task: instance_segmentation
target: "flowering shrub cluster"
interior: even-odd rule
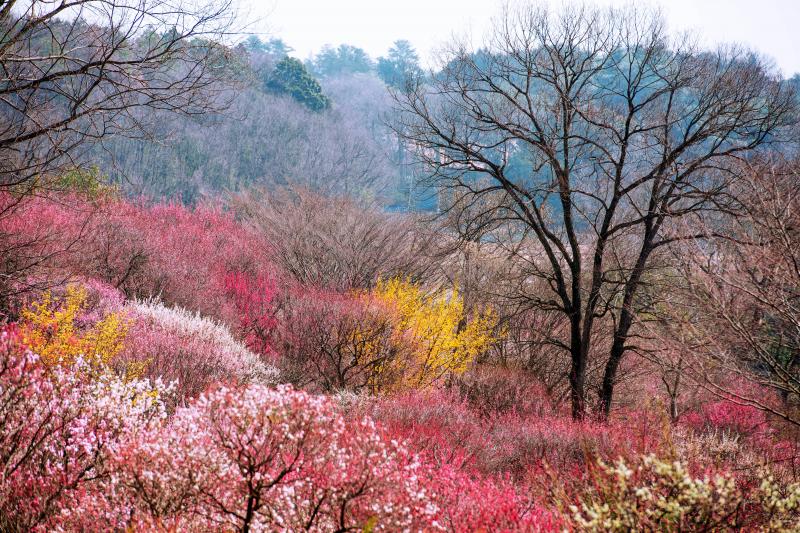
[[[485,352],[495,339],[493,332],[496,322],[490,311],[470,319],[465,313],[463,301],[456,292],[448,296],[441,293],[427,294],[417,285],[399,278],[381,282],[372,292],[343,294],[326,290],[302,289],[292,291],[281,311],[282,315],[275,337],[275,348],[282,355],[286,378],[302,386],[312,386],[324,392],[342,390],[374,392],[429,387],[464,372],[477,356]]]
[[[87,327],[81,328],[78,321],[85,308],[87,293],[83,287],[76,285],[68,286],[62,303],[56,303],[48,290],[39,301],[35,301],[21,312],[20,330],[25,343],[47,363],[71,365],[80,357],[93,364],[108,365],[122,349],[127,329],[119,313],[109,313]]]
[[[682,420],[684,424],[698,431],[724,431],[744,437],[758,436],[770,431],[768,423],[764,412],[748,405],[744,405],[728,400],[720,400],[703,404],[698,411],[687,413]]]
[[[431,476],[427,486],[438,494],[440,510],[438,522],[446,531],[455,532],[480,531],[525,532],[564,531],[567,522],[557,509],[548,507],[528,497],[525,490],[504,479],[495,479],[472,475],[461,470],[445,465],[431,470]]]
[[[127,378],[138,377],[159,378],[176,383],[177,400],[196,396],[213,384],[223,382],[274,384],[278,382],[278,370],[245,347],[223,324],[178,307],[168,307],[155,300],[124,302],[118,291],[97,281],[84,286],[79,284],[69,285],[61,298],[47,292],[23,310],[19,328],[23,341],[48,364],[72,365],[79,358],[93,366],[114,369]]]
[[[73,521],[84,520],[83,512],[97,520],[111,520],[117,511],[105,505],[111,491],[101,489],[111,482],[115,468],[112,463],[122,441],[160,421],[165,415],[160,395],[167,392],[159,383],[137,380],[121,380],[109,372],[88,372],[88,363],[79,359],[68,365],[48,365],[21,343],[20,333],[7,327],[0,335],[0,529],[7,531],[51,530],[57,527],[74,530]]]
[[[282,386],[217,387],[167,417],[162,400],[171,392],[160,383],[138,380],[121,381],[108,373],[90,375],[80,370],[81,360],[73,367],[49,367],[23,346],[14,332],[6,329],[0,337],[0,444],[2,475],[0,506],[3,530],[106,530],[110,529],[159,530],[282,530],[461,531],[471,526],[505,524],[513,530],[530,520],[526,505],[510,486],[472,480],[455,472],[445,475],[430,468],[398,442],[384,438],[369,417],[344,417],[331,400]]]
[[[448,375],[463,373],[474,359],[487,350],[495,340],[494,331],[498,321],[490,309],[468,320],[465,313],[463,300],[454,287],[449,295],[442,293],[427,294],[417,285],[405,280],[394,278],[387,281],[380,281],[373,292],[373,297],[386,305],[396,314],[396,332],[412,347],[411,359],[400,359],[396,363],[402,365],[403,384],[413,387],[425,387],[439,382]]]
[[[222,381],[277,383],[278,371],[235,339],[227,327],[211,319],[178,307],[168,307],[155,300],[143,301],[131,301],[124,306],[125,317],[131,321],[129,339],[116,360],[119,365],[126,367],[137,363],[143,365],[149,378],[161,377],[177,383],[179,397],[196,396],[213,384]]]
[[[694,477],[682,462],[661,460],[651,454],[640,459],[635,465],[629,466],[621,459],[611,466],[601,462],[579,506],[571,506],[574,526],[585,531],[739,531],[743,529],[769,531],[793,531],[800,527],[800,483],[781,487],[769,476],[762,477],[759,484],[746,494],[731,476],[721,474]]]
[[[435,390],[409,392],[366,402],[358,408],[366,410],[384,425],[392,436],[407,439],[432,462],[486,475],[510,475],[518,481],[532,474],[540,474],[543,469],[549,468],[579,476],[589,454],[613,457],[628,450],[634,451],[625,433],[621,434],[612,427],[587,422],[579,423],[566,418],[553,415],[545,416],[495,412],[486,413],[474,408],[451,393]]]
[[[384,279],[371,289],[347,292],[293,283],[273,265],[270,243],[220,208],[132,203],[104,193],[85,198],[67,196],[58,204],[34,197],[0,217],[0,251],[6,254],[0,278],[0,298],[8,324],[0,328],[0,531],[466,531],[797,530],[800,460],[797,435],[750,405],[696,395],[670,417],[631,402],[615,407],[613,420],[573,422],[565,413],[558,382],[545,383],[528,367],[488,354],[505,333],[493,310],[468,309],[456,288],[435,291],[401,277]],[[770,391],[747,391],[766,398]]]
[[[269,256],[270,245],[265,239],[235,221],[232,215],[215,206],[202,206],[192,209],[175,203],[151,205],[123,200],[112,196],[89,200],[75,195],[63,195],[56,198],[36,197],[25,199],[0,218],[0,250],[6,258],[1,297],[7,299],[6,307],[14,308],[14,295],[23,295],[35,289],[57,285],[75,276],[100,281],[123,292],[129,299],[158,297],[168,305],[178,305],[223,322],[236,329],[250,325],[241,325],[240,294],[231,288],[231,275],[254,280],[248,290],[263,289],[267,294],[253,295],[264,301],[271,299],[275,271]],[[13,201],[0,195],[0,207]]]
[[[93,224],[96,209],[93,203],[68,195],[60,196],[56,202],[41,197],[25,198],[3,189],[0,193],[0,293],[1,314],[16,319],[25,295],[31,292],[49,288],[67,279],[74,271],[79,270],[86,248],[84,239],[89,232],[87,228]]]
[[[401,445],[381,439],[370,419],[345,420],[328,399],[297,391],[287,386],[270,389],[258,384],[241,389],[221,387],[204,395],[187,408],[179,409],[168,423],[134,439],[121,451],[116,476],[128,502],[132,503],[132,520],[137,528],[165,527],[173,529],[246,531],[267,529],[328,531],[370,528],[377,531],[416,530],[434,528],[438,509],[421,484],[420,465]]]
[[[229,298],[226,289],[226,276],[231,272],[248,272],[258,275],[266,275],[270,269],[267,243],[235,222],[232,216],[215,207],[199,207],[193,210],[176,204],[158,205],[150,207],[127,202],[117,202],[103,207],[102,216],[97,216],[86,246],[93,257],[88,275],[102,279],[119,288],[130,298],[142,299],[158,296],[169,305],[177,305],[197,311],[203,315],[231,322],[235,320],[236,310]]]

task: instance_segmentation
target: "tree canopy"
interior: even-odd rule
[[[417,53],[409,41],[405,40],[397,40],[389,50],[387,56],[378,58],[377,70],[380,77],[387,85],[397,88],[401,88],[407,79],[421,73],[421,69]]]
[[[372,60],[364,50],[358,47],[346,44],[340,44],[337,48],[330,45],[324,46],[311,62],[310,67],[314,74],[322,77],[335,76],[344,74],[365,73],[371,72],[374,67]]]
[[[278,63],[273,71],[264,78],[264,88],[270,92],[287,95],[314,111],[321,111],[328,108],[330,104],[329,100],[323,93],[320,84],[314,77],[310,75],[301,61],[287,56]]]

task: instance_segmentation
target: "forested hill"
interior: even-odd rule
[[[234,49],[234,84],[221,98],[230,98],[230,106],[222,112],[211,112],[194,116],[177,116],[147,108],[139,110],[154,127],[147,138],[111,137],[93,149],[91,157],[100,170],[131,195],[176,199],[188,204],[229,191],[239,191],[251,186],[304,186],[325,194],[339,194],[377,200],[389,209],[402,211],[434,208],[435,200],[412,163],[410,154],[391,129],[393,108],[390,90],[400,88],[408,76],[422,73],[419,56],[410,42],[398,40],[385,56],[374,60],[363,50],[352,45],[327,46],[303,62],[291,56],[292,48],[279,38],[263,41],[253,35]],[[518,153],[509,165],[527,167],[524,155]],[[800,87],[800,74],[786,81]]]
[[[250,186],[301,185],[325,193],[374,198],[398,210],[423,206],[414,196],[414,179],[396,137],[387,125],[392,104],[388,88],[400,84],[407,74],[420,71],[418,55],[407,41],[397,41],[386,56],[375,61],[359,48],[347,45],[325,48],[304,63],[290,56],[292,49],[278,38],[264,42],[254,35],[235,49],[236,82],[223,97],[231,97],[231,105],[224,112],[185,117],[168,116],[155,120],[151,138],[114,137],[95,147],[91,159],[129,194],[182,199],[184,203],[196,203],[199,199]],[[145,109],[150,118],[159,111]]]

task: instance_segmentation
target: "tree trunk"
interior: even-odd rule
[[[618,369],[625,351],[625,345],[632,320],[632,315],[623,309],[620,325],[615,333],[613,342],[608,361],[605,368],[601,390],[600,392],[598,417],[603,420],[607,420],[609,415],[611,406]]]
[[[571,339],[570,343],[571,363],[571,368],[569,377],[572,411],[572,418],[575,420],[582,420],[585,416],[586,411],[585,392],[585,381],[587,357],[587,348],[582,341],[579,312],[571,319]]]
[[[645,224],[645,231],[641,248],[635,265],[625,286],[619,321],[615,330],[608,361],[605,368],[602,385],[599,397],[598,416],[601,420],[607,420],[609,415],[619,366],[627,348],[626,345],[631,327],[634,319],[634,297],[638,289],[645,270],[645,266],[653,249],[653,239],[660,226],[660,222],[653,225],[653,220],[648,220]],[[651,204],[649,211],[653,212],[654,208]]]

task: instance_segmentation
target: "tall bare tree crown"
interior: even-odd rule
[[[434,177],[443,211],[455,213],[459,231],[472,239],[503,230],[512,255],[525,255],[524,274],[546,278],[552,291],[546,304],[562,310],[571,322],[570,340],[565,344],[572,356],[573,413],[580,418],[586,409],[585,372],[595,320],[611,316],[616,327],[599,398],[600,410],[607,414],[619,363],[628,349],[640,293],[659,247],[698,236],[677,231],[691,217],[703,218],[710,211],[735,209],[736,201],[729,186],[737,177],[735,161],[780,140],[781,130],[795,119],[795,95],[761,57],[745,49],[732,46],[700,51],[689,38],[671,38],[657,12],[576,7],[553,13],[535,5],[522,5],[503,11],[481,48],[456,41],[445,54],[442,69],[429,77],[411,80],[395,96],[401,119],[395,128]]]
[[[8,0],[0,3],[0,150],[3,162],[0,172],[0,186],[5,188],[26,183],[34,176],[79,164],[84,146],[109,134],[148,135],[148,126],[136,111],[144,107],[194,115],[225,106],[220,82],[229,78],[230,51],[223,45],[237,19],[231,1],[137,0]]]

